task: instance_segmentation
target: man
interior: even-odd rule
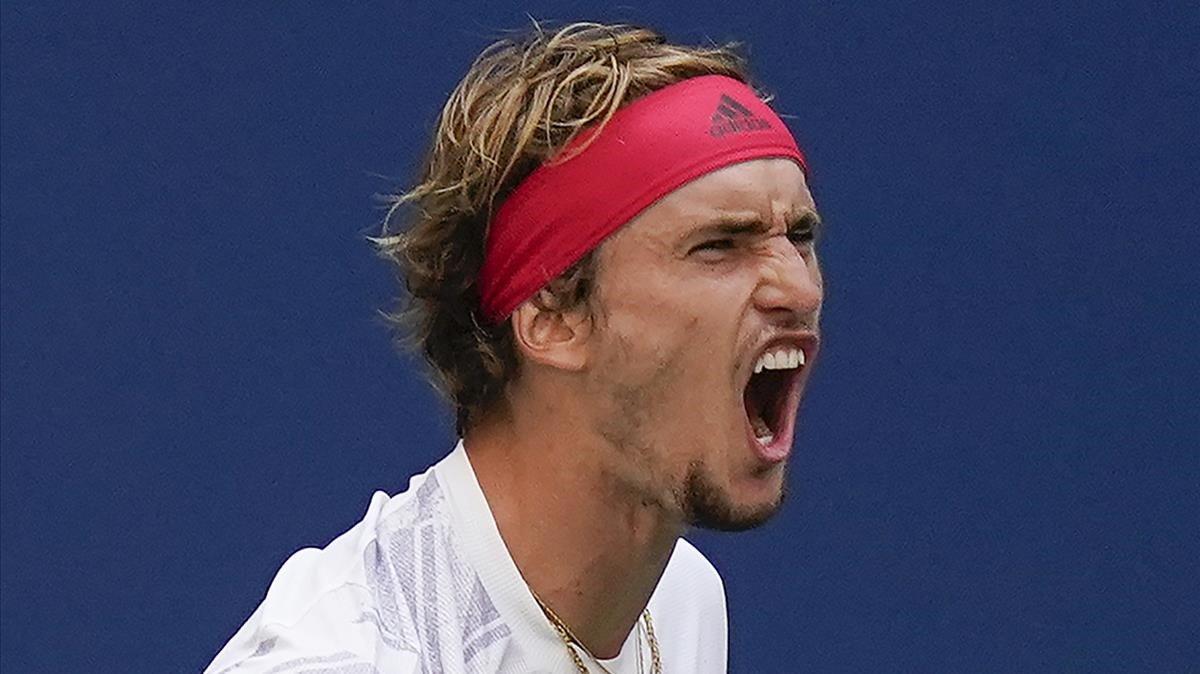
[[[651,30],[579,23],[486,49],[451,96],[439,122],[420,184],[397,199],[393,215],[412,205],[408,229],[377,241],[398,266],[412,299],[406,322],[456,410],[460,445],[396,496],[376,493],[362,522],[322,550],[302,549],[284,564],[261,605],[210,666],[209,672],[724,672],[727,634],[723,585],[714,568],[681,536],[689,525],[735,531],[764,523],[780,506],[796,413],[818,346],[817,324],[824,292],[814,245],[818,222],[802,155],[784,124],[746,83],[742,62],[727,49],[672,46]]]

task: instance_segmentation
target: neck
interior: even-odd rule
[[[526,421],[513,414],[480,423],[464,436],[464,445],[508,551],[529,587],[562,621],[594,656],[605,659],[615,657],[645,608],[663,572],[683,528],[678,518],[621,486],[603,466],[614,450],[580,433],[583,423],[563,423],[570,417],[543,412]],[[546,417],[557,417],[557,423],[548,421]]]

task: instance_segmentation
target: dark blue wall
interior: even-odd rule
[[[822,251],[829,287],[824,358],[805,406],[788,509],[754,534],[697,536],[726,577],[731,609],[731,659],[735,672],[995,671],[1180,671],[1197,666],[1198,494],[1200,487],[1197,332],[1198,14],[1195,3],[847,3],[836,9],[793,2],[656,3],[599,11],[585,2],[299,3],[3,3],[2,260],[2,669],[7,672],[197,672],[255,607],[280,563],[299,546],[322,545],[360,518],[372,489],[393,491],[451,447],[450,423],[413,362],[395,357],[375,311],[388,305],[393,282],[363,240],[381,216],[371,197],[410,177],[438,109],[475,54],[500,31],[536,18],[632,20],[658,26],[679,41],[741,39],[808,152],[829,232]]]

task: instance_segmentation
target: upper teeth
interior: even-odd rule
[[[804,352],[799,349],[788,347],[781,347],[769,351],[760,356],[754,367],[754,373],[760,373],[763,369],[772,370],[793,369],[803,365],[805,361]]]

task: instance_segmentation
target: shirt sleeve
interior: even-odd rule
[[[207,668],[204,674],[296,674],[319,671],[323,674],[414,674],[420,670],[420,655],[388,639],[368,613],[361,612],[354,587],[347,587],[322,595],[300,619],[290,624],[265,620],[262,607],[250,618]]]
[[[379,492],[372,499],[364,520],[322,549],[308,548],[297,551],[282,565],[259,606],[205,670],[205,674],[294,674],[316,672],[332,674],[410,674],[420,671],[420,653],[414,641],[401,641],[395,630],[387,629],[364,571],[364,553],[375,546],[375,524],[388,498]]]

